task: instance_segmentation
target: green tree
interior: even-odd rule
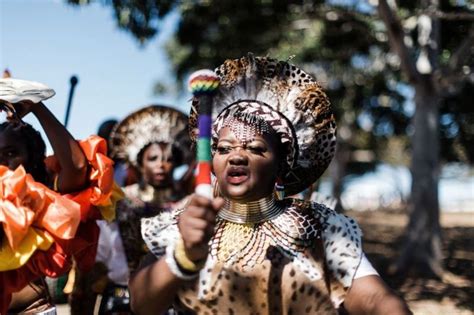
[[[416,37],[407,37],[412,39],[411,46],[406,40],[407,34],[396,12],[396,5],[389,6],[386,0],[379,0],[378,13],[384,23],[392,50],[396,52],[401,62],[401,71],[414,88],[416,108],[413,120],[414,132],[412,139],[412,160],[411,164],[412,182],[410,209],[410,219],[406,233],[407,241],[395,266],[395,270],[405,270],[413,262],[420,263],[439,276],[443,276],[441,244],[441,230],[439,222],[439,210],[438,187],[440,166],[439,159],[440,145],[439,112],[443,98],[457,94],[460,86],[469,79],[463,68],[470,68],[473,64],[474,28],[472,23],[458,23],[457,31],[449,27],[449,17],[457,19],[462,15],[467,13],[464,8],[453,6],[451,2],[447,1],[428,0],[420,1],[417,6],[418,14],[415,18],[417,30]],[[449,29],[451,33],[442,39],[441,34]],[[442,59],[443,53],[451,57]],[[472,15],[467,15],[468,19],[472,21]],[[451,42],[456,37],[457,43]],[[448,11],[439,11],[443,8]]]
[[[119,25],[129,31],[141,42],[153,37],[159,29],[161,17],[176,9],[182,14],[177,33],[167,48],[179,81],[196,68],[214,67],[227,58],[236,58],[250,51],[258,55],[270,55],[283,60],[294,54],[294,61],[314,73],[325,86],[334,104],[339,123],[339,146],[335,161],[335,194],[340,194],[342,187],[341,180],[351,166],[371,166],[376,158],[384,155],[391,140],[397,137],[404,142],[411,129],[411,169],[413,178],[406,246],[395,266],[395,270],[403,271],[414,265],[442,276],[438,191],[440,156],[446,160],[473,161],[473,111],[470,107],[473,81],[471,70],[473,58],[473,5],[471,1],[436,0],[402,1],[370,1],[332,0],[325,1],[245,0],[239,1],[223,0],[179,1],[115,0],[104,2],[113,8]],[[412,118],[403,92],[408,87],[401,82],[406,82],[415,92],[415,110]],[[370,150],[375,159],[367,159],[362,163],[353,163],[354,151]],[[70,4],[90,1],[69,0]]]

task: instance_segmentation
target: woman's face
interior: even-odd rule
[[[219,132],[219,137],[216,152],[213,158],[213,170],[216,176],[219,187],[223,196],[235,201],[242,202],[254,201],[270,195],[273,191],[278,171],[279,159],[277,151],[277,140],[275,136],[266,134],[261,136],[256,134],[254,138],[244,144],[234,134],[230,129],[226,127]]]
[[[155,188],[166,188],[171,186],[172,182],[172,173],[174,166],[172,156],[171,144],[161,143],[153,143],[146,148],[143,154],[140,170],[145,182]]]
[[[15,139],[11,133],[7,131],[3,131],[5,132],[0,132],[0,165],[6,166],[11,170],[15,170],[19,165],[23,165],[28,171],[28,153],[27,148],[23,141],[22,141],[17,138]]]

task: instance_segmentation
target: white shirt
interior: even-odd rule
[[[100,229],[96,259],[96,261],[104,263],[108,269],[108,277],[115,283],[121,285],[128,285],[129,275],[129,271],[124,249],[121,238],[118,225],[116,222],[109,223],[103,220],[97,221],[97,223]]]
[[[364,252],[362,255],[361,261],[355,273],[354,278],[355,279],[361,278],[365,276],[374,275],[379,275],[378,273],[369,261],[366,256]]]

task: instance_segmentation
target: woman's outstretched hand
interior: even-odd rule
[[[168,253],[157,261],[145,266],[131,277],[129,284],[131,295],[131,306],[134,313],[139,314],[161,314],[166,313],[170,306],[177,296],[177,292],[181,289],[186,279],[179,277],[170,265],[168,261]],[[224,203],[223,198],[217,198],[212,200],[195,194],[190,197],[190,200],[185,210],[179,215],[178,226],[183,242],[178,243],[181,254],[184,246],[184,252],[186,259],[199,266],[207,258],[209,247],[209,241],[213,235],[217,213]],[[185,267],[179,265],[176,254],[177,252],[175,247],[175,261],[176,267]],[[197,271],[189,271],[194,273]]]
[[[185,211],[183,211],[179,218],[178,227],[182,237],[185,249],[186,255],[191,261],[196,262],[206,259],[208,252],[208,243],[212,236],[213,235],[217,213],[224,203],[223,198],[217,198],[212,200],[195,194],[192,197]]]
[[[41,102],[37,103],[39,104],[32,103],[34,102],[27,100],[25,100],[11,105],[14,107],[16,114],[18,118],[22,118],[32,111],[33,107],[36,106],[43,106],[45,105]],[[9,119],[14,117],[11,116],[7,117],[9,118]]]

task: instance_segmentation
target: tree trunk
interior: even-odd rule
[[[414,133],[412,141],[412,157],[411,168],[412,180],[411,197],[409,205],[410,218],[405,234],[406,238],[401,254],[391,272],[403,273],[414,267],[414,269],[441,277],[443,273],[441,243],[441,229],[439,221],[439,208],[438,193],[439,171],[439,106],[440,98],[433,87],[430,76],[424,76],[420,83],[415,85],[415,96],[416,108],[414,118]]]
[[[351,153],[347,139],[341,139],[342,137],[338,135],[336,151],[335,155],[329,169],[332,183],[332,196],[336,201],[336,205],[335,210],[340,213],[344,212],[341,201],[341,198],[343,190],[343,180],[347,172],[347,166],[350,160]]]

